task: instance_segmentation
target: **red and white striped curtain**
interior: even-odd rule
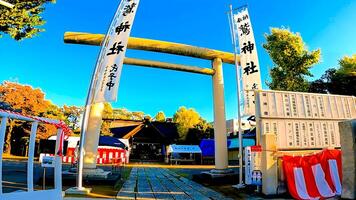
[[[342,188],[341,186],[342,178],[341,150],[325,150],[321,152],[314,155],[302,156],[283,156],[283,168],[287,183],[289,192],[295,199],[322,199],[332,197],[337,195],[341,195]]]

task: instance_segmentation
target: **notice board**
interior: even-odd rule
[[[340,147],[340,140],[339,135],[338,122],[349,119],[356,118],[356,105],[355,97],[349,96],[334,95],[307,93],[280,91],[269,91],[255,91],[257,128],[259,134],[275,134],[277,139],[276,143],[278,149],[310,149],[332,147]]]

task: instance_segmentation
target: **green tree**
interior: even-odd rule
[[[321,78],[310,83],[309,92],[322,93],[327,93],[345,95],[351,95],[356,96],[356,53],[354,55],[350,57],[346,56],[339,60],[339,66],[337,69],[333,68],[328,69],[321,77]]]
[[[113,117],[117,119],[130,120],[143,120],[145,115],[145,113],[141,111],[137,111],[131,112],[129,111],[125,108],[116,108],[114,109],[113,110]]]
[[[191,108],[187,109],[187,108],[183,106],[184,107],[180,107],[176,112],[173,117],[173,122],[177,124],[177,128],[179,135],[179,139],[185,141],[189,130],[189,129],[193,128],[198,124],[199,124],[201,118],[198,112]]]
[[[319,62],[320,58],[321,51],[319,49],[309,52],[306,47],[299,33],[293,33],[287,29],[272,28],[270,34],[265,34],[266,42],[263,46],[267,51],[271,58],[274,63],[274,67],[270,71],[271,78],[271,82],[267,83],[270,88],[274,90],[294,91],[298,91],[303,92],[308,90],[308,81],[306,80],[306,76],[312,76],[309,70],[313,65]]]
[[[79,121],[80,117],[80,116],[83,112],[83,109],[79,107],[75,106],[70,106],[64,105],[62,109],[63,111],[64,117],[65,115],[65,120],[64,120],[73,131],[77,131],[80,127]]]
[[[41,17],[41,13],[45,10],[44,5],[50,2],[54,4],[55,0],[12,0],[8,2],[11,3],[15,6],[11,9],[0,5],[0,37],[2,36],[1,33],[5,34],[9,34],[13,39],[17,40],[21,40],[25,38],[31,38],[39,33],[44,31],[44,28],[39,28],[45,24],[45,20]]]
[[[54,104],[50,103],[47,107],[46,111],[44,112],[42,116],[46,118],[53,119],[62,120],[60,121],[65,121],[65,117],[63,112],[61,108]],[[39,127],[39,132],[42,134],[38,134],[37,137],[37,138],[42,139],[47,139],[51,136],[56,134],[56,132],[57,128],[53,125],[44,124],[40,124]]]
[[[133,113],[129,114],[130,116],[131,114],[130,119],[135,120],[143,120],[145,115],[144,112],[140,111],[134,111],[136,112],[131,112]]]
[[[165,122],[166,118],[164,112],[163,111],[159,111],[155,116],[154,119],[155,117],[155,121],[161,122]]]
[[[208,123],[207,122],[206,120],[201,117],[200,116],[199,122],[196,126],[197,129],[201,131],[201,132],[205,134],[206,132],[213,128],[212,124]]]
[[[113,134],[110,130],[110,128],[111,122],[109,121],[104,120],[102,123],[100,134],[103,136],[113,136]],[[110,103],[105,102],[104,104],[103,117],[104,118],[109,118],[113,116],[114,112],[114,111]]]
[[[113,109],[111,104],[107,102],[105,102],[104,105],[103,114],[102,114],[105,118],[105,116],[108,117],[112,116],[114,113],[114,109]]]
[[[190,128],[187,134],[185,142],[187,144],[191,144],[198,145],[203,138],[213,138],[213,127],[211,124],[207,123],[207,121],[201,117],[199,119],[199,123],[197,124],[192,128]]]
[[[113,109],[113,114],[114,118],[121,119],[127,119],[127,120],[131,119],[131,112],[124,108],[117,108]]]
[[[349,56],[345,56],[340,60],[339,61],[340,68],[337,71],[337,73],[343,75],[356,77],[356,54],[355,54],[350,57]]]

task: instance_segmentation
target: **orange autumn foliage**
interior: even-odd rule
[[[63,115],[58,107],[49,101],[45,99],[45,94],[39,89],[35,89],[28,85],[22,85],[17,83],[11,82],[5,82],[2,84],[0,84],[0,101],[1,105],[7,109],[26,115],[51,118],[54,119],[63,119]],[[26,123],[20,122],[17,120],[11,120],[9,123],[9,128],[6,139],[5,146],[5,152],[10,154],[11,147],[10,142],[13,128],[17,126],[17,130],[23,130],[22,133],[15,133],[18,134],[22,134],[22,137],[27,136],[30,132],[30,125]],[[44,124],[40,124],[37,134],[37,138],[41,139],[45,139],[56,133],[56,128],[52,125]]]
[[[7,103],[11,108],[11,109],[26,115],[40,116],[43,115],[51,104],[50,102],[44,99],[44,93],[39,89],[35,89],[30,86],[11,82],[5,82],[0,85],[0,101]]]

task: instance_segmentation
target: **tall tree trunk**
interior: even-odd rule
[[[9,126],[8,132],[6,136],[4,148],[4,153],[6,154],[10,154],[11,152],[11,137],[13,129],[15,124],[15,120],[11,119],[8,121],[10,121]]]

